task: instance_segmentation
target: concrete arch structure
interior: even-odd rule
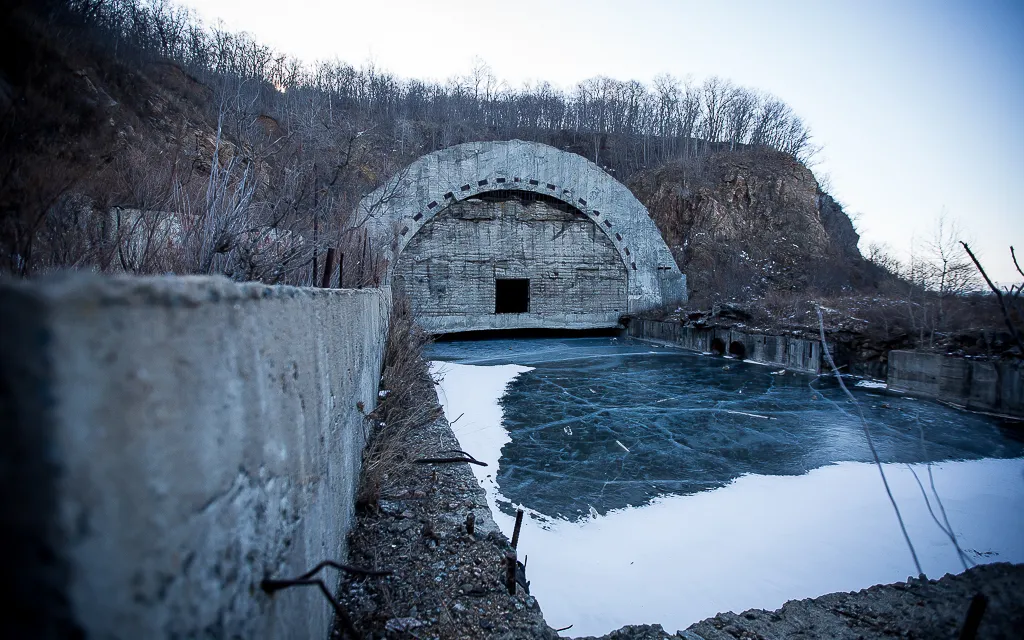
[[[686,280],[645,208],[628,189],[586,158],[539,143],[514,140],[510,141],[465,143],[423,156],[361,201],[357,213],[378,241],[390,244],[389,279],[395,278],[405,250],[421,230],[454,205],[489,194],[514,192],[533,193],[560,201],[595,225],[617,253],[626,273],[625,308],[603,312],[601,318],[566,318],[559,308],[536,309],[518,318],[493,317],[426,322],[427,328],[437,331],[528,327],[579,328],[617,325],[621,316],[686,301]]]

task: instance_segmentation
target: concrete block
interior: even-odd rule
[[[889,351],[888,383],[889,389],[942,400],[977,410],[989,411],[1011,415],[1024,415],[1024,365],[1015,361],[978,361],[939,354],[908,351]]]
[[[236,284],[222,278],[114,278],[71,276],[32,282],[0,283],[0,309],[5,325],[0,342],[0,411],[3,441],[2,474],[19,485],[4,488],[3,519],[11,524],[16,573],[32,580],[7,603],[23,613],[9,624],[32,637],[63,637],[75,627],[90,638],[236,637],[241,638],[326,638],[334,612],[316,589],[289,590],[268,598],[258,587],[261,578],[294,576],[326,558],[343,558],[364,441],[363,417],[356,403],[370,411],[376,400],[391,295],[383,290],[346,291]]]
[[[934,397],[938,397],[943,358],[940,354],[919,353],[911,351],[894,350],[889,352],[887,381],[889,389],[898,390]]]
[[[674,343],[685,349],[701,352],[710,352],[714,343],[719,343],[725,354],[729,354],[731,345],[736,344],[740,345],[747,359],[756,362],[780,366],[791,370],[816,374],[821,372],[822,349],[819,341],[797,339],[780,336],[753,334],[727,329],[710,329],[680,326],[678,322],[666,322],[650,320],[634,321],[630,325],[629,335],[636,338]]]

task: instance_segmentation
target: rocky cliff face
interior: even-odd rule
[[[675,163],[634,175],[628,184],[647,207],[690,281],[691,295],[699,300],[755,296],[772,290],[837,292],[857,285],[862,261],[857,246],[859,236],[838,202],[821,190],[811,170],[791,156],[768,149],[714,153],[702,160],[685,164]]]

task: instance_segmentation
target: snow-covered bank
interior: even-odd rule
[[[573,624],[572,635],[601,634],[626,624],[659,623],[674,631],[721,611],[779,607],[784,601],[904,579],[915,571],[874,465],[842,462],[795,476],[746,475],[719,489],[685,496],[665,495],[642,507],[619,509],[574,523],[535,516],[525,523],[519,552],[529,556],[528,577],[552,627]],[[973,562],[1024,562],[1024,459],[947,462],[932,465],[935,484],[952,525]],[[498,401],[511,381],[530,368],[513,365],[485,367],[435,362],[431,370],[444,376],[438,393],[462,447],[491,466],[473,468],[486,490],[497,524],[509,535],[514,518],[496,508],[505,501],[495,480],[501,448],[508,441]],[[927,464],[884,466],[926,573],[931,577],[963,569],[951,544],[932,519],[910,468],[914,468],[928,489]]]
[[[666,496],[644,507],[618,510],[580,523],[554,521],[547,528],[531,527],[522,534],[521,552],[530,556],[530,579],[552,627],[574,624],[573,633],[598,635],[626,624],[661,623],[667,630],[679,629],[724,610],[773,609],[790,600],[902,580],[916,572],[873,464],[844,463],[815,470],[803,476],[746,476],[721,489],[688,496]],[[1024,562],[1024,461],[1018,459],[942,463],[933,467],[936,484],[950,520],[969,556],[976,563],[996,561]],[[953,546],[932,520],[911,472],[905,465],[886,465],[887,474],[926,573],[933,577],[963,570]],[[925,465],[914,465],[928,487]],[[498,521],[504,528],[510,518],[504,514]]]
[[[508,384],[518,376],[533,368],[517,365],[478,366],[435,361],[430,363],[431,376],[442,381],[437,387],[439,401],[462,449],[481,461],[486,462],[488,466],[469,465],[474,475],[486,490],[488,503],[499,525],[507,536],[511,536],[511,529],[506,530],[496,503],[499,494],[496,481],[498,464],[503,446],[511,440],[507,431],[502,425],[502,412],[497,400],[504,394]]]

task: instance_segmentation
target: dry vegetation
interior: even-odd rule
[[[388,338],[386,343],[379,404],[367,417],[371,432],[363,457],[362,476],[357,498],[357,508],[365,510],[377,510],[381,493],[387,493],[391,486],[402,480],[403,470],[407,471],[414,456],[421,454],[410,446],[416,430],[435,420],[442,414],[436,401],[427,363],[423,356],[423,349],[432,339],[414,323],[408,298],[398,293],[392,308]]]
[[[650,85],[595,77],[563,92],[543,83],[515,90],[497,80],[484,63],[475,64],[469,73],[440,83],[401,79],[370,64],[359,68],[340,62],[305,65],[242,35],[203,25],[187,11],[162,0],[15,0],[0,8],[0,228],[0,272],[27,276],[61,268],[140,273],[220,273],[235,279],[306,285],[322,283],[328,249],[337,257],[326,281],[328,285],[360,287],[380,283],[388,265],[353,214],[358,200],[421,154],[466,141],[518,138],[542,142],[586,156],[629,185],[649,209],[690,282],[694,311],[728,300],[764,310],[766,323],[783,324],[809,301],[829,300],[828,307],[841,308],[839,297],[862,296],[848,304],[852,318],[875,314],[881,334],[904,345],[940,347],[945,334],[971,328],[1001,332],[985,297],[973,297],[980,282],[957,243],[956,230],[942,225],[905,265],[877,246],[861,257],[853,224],[802,163],[813,151],[808,131],[786,105],[771,96],[714,78],[698,85],[663,76]],[[1019,290],[1006,301],[1019,305]]]
[[[240,280],[311,285],[320,281],[327,249],[335,247],[341,268],[329,279],[346,287],[378,283],[385,265],[352,213],[358,200],[420,155],[466,141],[519,138],[547,143],[588,157],[622,179],[663,162],[748,146],[773,147],[802,158],[813,152],[808,130],[786,105],[772,96],[713,78],[699,85],[662,76],[652,86],[597,77],[564,92],[544,83],[516,90],[498,81],[483,63],[475,64],[469,74],[438,83],[401,79],[370,64],[359,68],[340,62],[305,65],[242,35],[203,24],[187,11],[165,0],[14,0],[0,10],[0,272],[26,276],[61,267],[145,273],[221,273]]]
[[[362,475],[357,497],[357,521],[348,537],[348,559],[357,566],[391,572],[386,578],[353,574],[343,576],[338,598],[358,637],[431,637],[469,639],[481,637],[554,638],[558,636],[546,625],[536,600],[521,588],[509,596],[505,586],[505,555],[511,548],[491,519],[485,495],[466,463],[423,462],[448,459],[459,445],[440,409],[422,350],[429,338],[413,324],[407,300],[400,293],[395,302],[386,348],[380,404],[366,417],[372,431],[364,454]],[[465,525],[469,513],[474,513],[475,529],[471,534]],[[354,637],[338,624],[334,637]]]

